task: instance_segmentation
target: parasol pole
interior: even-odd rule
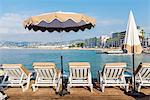
[[[60,92],[59,93],[60,96],[64,96],[64,95],[68,94],[68,92],[65,87],[64,75],[63,71],[64,71],[63,61],[63,57],[62,53],[63,55],[62,51],[61,52],[61,58],[60,56],[61,60],[61,73],[62,83],[62,87]],[[60,48],[62,49],[60,50],[63,50],[62,47],[63,48],[62,44],[63,45],[62,43]],[[60,41],[62,36],[63,38],[63,33],[60,37]],[[61,32],[63,32],[62,30]]]
[[[135,61],[134,57],[135,59],[134,48],[134,33],[133,35],[133,47],[132,51],[133,49],[132,54],[133,52],[132,57],[133,69],[133,79],[134,81],[133,90],[135,93],[135,83],[136,85],[135,80],[135,63],[134,59]]]

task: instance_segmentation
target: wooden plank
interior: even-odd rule
[[[150,69],[148,69],[147,74],[146,72],[144,78],[147,78],[145,79],[150,78]]]
[[[84,69],[82,67],[80,70],[80,78],[84,78]]]
[[[49,69],[50,71],[51,78],[55,77],[54,76],[54,72],[53,69]]]
[[[17,72],[16,70],[18,69],[14,69],[13,71],[15,75],[17,78],[18,79],[21,77]]]
[[[123,68],[118,68],[119,70],[116,78],[119,78],[121,75],[123,71]]]
[[[21,74],[21,69],[16,69],[16,71],[19,75],[20,77],[22,73]]]
[[[43,78],[48,78],[47,73],[46,75],[46,70],[45,69],[41,69],[41,73],[42,71]]]
[[[115,68],[111,68],[110,76],[108,77],[113,78],[113,74],[115,70]]]
[[[87,78],[88,73],[87,75],[88,72],[88,69],[86,68],[84,68],[84,78]]]
[[[113,76],[113,78],[116,78],[119,71],[119,69],[115,69]]]
[[[108,68],[106,68],[106,73],[105,74],[108,79],[109,75],[110,69]]]
[[[141,76],[142,78],[147,70],[147,68],[142,68],[142,71],[140,72],[141,74]]]
[[[52,79],[51,75],[50,74],[49,69],[46,69],[47,77],[51,79]]]
[[[42,77],[42,76],[41,72],[39,68],[36,68],[35,71],[40,75],[37,77]]]
[[[72,68],[72,72],[73,76],[72,77],[73,79],[76,78],[76,74],[75,69]]]
[[[107,68],[109,69],[108,78],[110,78],[110,74],[112,70],[111,68]]]
[[[76,71],[76,78],[79,78],[79,68],[75,69]]]
[[[14,78],[15,77],[11,69],[6,70],[8,71],[9,78],[10,77]]]

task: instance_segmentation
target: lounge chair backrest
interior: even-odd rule
[[[33,63],[33,66],[37,74],[39,75],[38,78],[47,79],[52,79],[53,80],[56,76],[57,75],[56,68],[54,63],[46,63],[40,62],[42,63]]]
[[[136,70],[136,75],[141,75],[139,76],[143,79],[150,79],[150,63],[143,63],[141,64],[140,64]]]
[[[103,69],[102,73],[105,79],[117,79],[121,77],[123,75],[124,71],[124,67],[126,67],[126,63],[106,63]]]
[[[70,75],[72,78],[73,79],[87,79],[90,74],[90,64],[86,62],[70,62],[69,65]]]
[[[23,79],[27,78],[27,77],[29,73],[24,67],[22,64],[3,64],[2,67],[5,73],[7,73],[7,75],[8,75],[10,79],[20,79],[21,76]]]

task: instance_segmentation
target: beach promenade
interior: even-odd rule
[[[133,100],[137,99],[142,100],[149,100],[150,98],[150,94],[149,87],[142,88],[141,91],[141,96],[138,98],[130,96],[123,92],[125,91],[123,90],[118,87],[113,87],[107,88],[106,87],[105,92],[101,92],[99,89],[98,83],[97,86],[94,86],[94,91],[92,92],[90,92],[88,88],[84,87],[75,88],[71,88],[70,94],[66,95],[62,97],[58,95],[55,94],[55,90],[52,88],[40,88],[35,92],[32,91],[31,86],[31,84],[35,81],[31,81],[29,90],[25,91],[27,92],[21,92],[23,91],[19,88],[8,88],[4,91],[8,96],[8,100],[56,100],[54,99],[61,100]]]

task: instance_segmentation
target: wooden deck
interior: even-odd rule
[[[70,94],[68,94],[62,97],[58,95],[55,94],[55,90],[52,88],[46,87],[48,88],[40,88],[35,92],[33,92],[31,88],[25,92],[22,92],[21,88],[8,88],[3,91],[8,95],[8,100],[56,100],[54,99],[63,100],[95,100],[101,100],[99,99],[106,100],[133,100],[136,98],[131,96],[130,96],[124,93],[124,90],[123,90],[118,87],[111,87],[105,88],[105,92],[102,93],[99,89],[98,87],[99,86],[95,87],[93,92],[90,92],[88,88],[86,87],[71,88]],[[150,95],[150,88],[146,87],[148,88],[142,88],[141,90],[142,96],[140,97],[146,98],[145,100],[149,99],[150,100],[150,96],[146,96],[149,95]]]

